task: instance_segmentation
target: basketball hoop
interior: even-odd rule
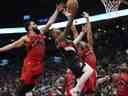
[[[101,1],[105,8],[106,12],[106,13],[116,11],[118,11],[119,7],[121,3],[121,0],[101,0]]]

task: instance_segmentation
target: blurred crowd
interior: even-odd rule
[[[0,74],[1,72],[0,79],[0,96],[15,96],[16,86],[16,80],[17,76],[16,71],[12,70],[6,70],[6,68],[2,67],[4,68],[0,68]]]

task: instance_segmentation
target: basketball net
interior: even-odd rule
[[[101,0],[101,1],[105,8],[106,12],[106,13],[116,11],[118,11],[119,7],[121,3],[121,0]]]

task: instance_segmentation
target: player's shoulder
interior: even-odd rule
[[[25,40],[29,37],[26,35],[25,35],[20,38],[24,40]]]
[[[27,35],[25,35],[21,37],[20,40],[24,41],[28,41],[28,39],[29,39]]]

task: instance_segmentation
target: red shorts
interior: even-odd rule
[[[83,92],[87,93],[91,93],[95,91],[96,85],[96,72],[94,72],[85,84],[83,90]]]
[[[43,70],[43,64],[39,62],[34,62],[30,61],[28,62],[24,62],[24,63],[21,74],[20,80],[24,82],[26,84],[33,85],[38,83],[38,79],[41,74],[42,74]]]

